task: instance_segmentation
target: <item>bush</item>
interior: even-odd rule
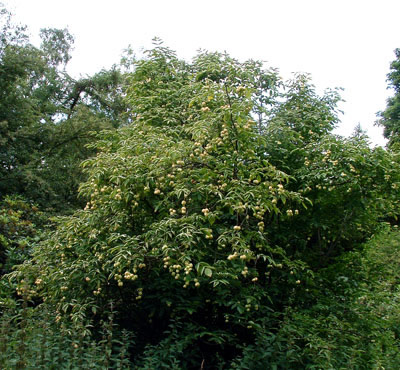
[[[0,364],[2,368],[7,369],[13,368],[20,369],[30,368],[49,369],[74,369],[79,368],[102,369],[123,369],[130,368],[130,362],[128,349],[132,342],[131,336],[126,332],[118,332],[113,322],[113,312],[109,313],[108,320],[100,324],[98,334],[91,334],[90,326],[80,322],[73,324],[61,325],[57,322],[55,313],[48,310],[48,307],[43,305],[36,309],[28,306],[28,302],[24,299],[18,308],[6,311],[0,320]]]
[[[235,368],[245,368],[250,369],[279,367],[293,369],[299,368],[316,369],[347,369],[351,368],[368,369],[396,368],[400,360],[399,322],[400,324],[399,293],[400,234],[397,230],[392,232],[386,228],[369,242],[363,250],[347,253],[326,269],[320,271],[314,280],[315,284],[310,289],[314,302],[307,307],[293,307],[287,310],[276,335],[272,336],[265,335],[258,338],[255,345],[246,349],[242,359],[235,363]]]

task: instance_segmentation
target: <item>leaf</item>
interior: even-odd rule
[[[200,262],[196,265],[196,269],[198,273],[200,276],[204,275],[208,277],[211,277],[212,275],[212,267],[206,263],[204,262]]]
[[[238,312],[241,314],[245,313],[243,312],[245,311],[243,306],[239,305],[236,307]]]
[[[203,274],[204,270],[204,266],[202,262],[200,262],[196,265],[196,269],[199,275],[201,276]]]
[[[209,215],[208,218],[210,225],[213,225],[216,219],[215,215]]]

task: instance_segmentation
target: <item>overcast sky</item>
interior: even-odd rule
[[[266,61],[266,65],[278,68],[283,78],[290,78],[291,72],[307,72],[312,75],[313,81],[319,91],[329,87],[344,87],[342,95],[346,102],[339,106],[344,112],[338,134],[349,135],[358,123],[367,131],[374,144],[384,145],[381,128],[374,126],[377,112],[385,108],[387,99],[391,93],[387,88],[386,76],[396,48],[400,48],[400,0],[243,0],[239,1],[233,0],[112,0],[0,0],[16,15],[15,20],[28,25],[32,36],[37,36],[39,29],[47,27],[68,28],[75,37],[75,47],[69,70],[74,75],[94,73],[119,61],[122,52],[130,43],[134,50],[149,47],[154,36],[162,38],[166,45],[177,51],[179,57],[190,59],[200,48],[212,51],[226,51],[239,60],[258,59]]]

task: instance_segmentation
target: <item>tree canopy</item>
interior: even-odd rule
[[[394,144],[397,146],[399,142],[400,128],[400,49],[396,49],[395,52],[396,59],[390,64],[391,71],[388,76],[389,87],[394,90],[394,96],[387,100],[387,105],[386,109],[382,112],[380,114],[379,124],[384,127],[384,136],[389,140],[388,144],[391,148]]]
[[[0,159],[0,275],[0,363],[5,368],[53,368],[214,369],[395,368],[400,360],[398,292],[399,232],[395,230],[399,213],[400,165],[398,152],[372,146],[360,129],[347,139],[332,133],[339,120],[337,105],[341,98],[337,89],[318,95],[308,75],[297,74],[285,82],[276,70],[254,60],[240,62],[226,53],[199,51],[191,62],[183,61],[157,38],[141,59],[128,56],[112,69],[74,80],[65,70],[74,40],[68,30],[44,29],[41,47],[32,46],[24,28],[14,25],[4,8],[0,53]]]
[[[79,166],[80,161],[88,157],[92,153],[84,147],[92,138],[92,132],[118,125],[117,114],[123,110],[119,99],[114,95],[122,86],[122,76],[118,70],[102,71],[94,76],[75,80],[65,72],[65,67],[70,59],[74,39],[67,29],[43,29],[40,34],[42,41],[40,49],[30,44],[25,28],[14,25],[10,14],[2,7],[0,51],[0,130],[1,134],[0,147],[0,192],[3,196],[7,194],[23,194],[27,199],[37,202],[46,207],[67,208],[77,203],[76,194],[78,185],[83,179]]]
[[[125,100],[127,125],[116,130],[103,130],[90,146],[97,154],[83,163],[88,178],[80,187],[80,194],[88,200],[85,208],[59,221],[57,228],[15,275],[20,295],[25,289],[42,298],[57,311],[57,321],[98,320],[107,315],[110,300],[117,313],[115,320],[135,335],[136,366],[152,367],[155,361],[169,366],[176,360],[180,368],[194,368],[204,360],[211,367],[246,362],[245,348],[262,342],[279,327],[282,313],[290,307],[309,306],[315,297],[311,293],[318,285],[314,277],[344,253],[353,251],[376,231],[381,220],[394,218],[398,211],[399,168],[394,156],[380,148],[371,149],[366,138],[359,135],[346,139],[333,135],[332,130],[338,121],[336,107],[339,96],[334,90],[318,97],[307,76],[299,75],[288,83],[281,80],[275,71],[264,69],[261,63],[253,61],[239,62],[226,54],[200,52],[191,64],[180,60],[171,50],[158,43],[128,74]],[[180,346],[181,352],[166,354],[165,345],[171,350]]]

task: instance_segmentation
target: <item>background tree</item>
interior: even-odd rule
[[[10,14],[2,7],[2,31],[0,49],[0,194],[20,194],[44,207],[63,211],[78,204],[76,196],[78,184],[84,179],[79,167],[79,163],[93,153],[84,147],[93,137],[93,133],[105,128],[110,128],[119,126],[118,116],[124,109],[121,102],[122,74],[115,68],[109,71],[103,71],[93,76],[74,80],[64,70],[71,57],[73,38],[67,30],[45,29],[41,31],[42,45],[38,48],[30,44],[25,28],[13,25]]]
[[[387,106],[385,110],[379,114],[381,118],[379,119],[378,123],[384,127],[384,136],[389,140],[388,145],[390,147],[395,145],[397,147],[399,142],[400,134],[400,49],[396,49],[395,52],[396,59],[392,62],[390,67],[391,71],[388,75],[389,87],[394,90],[394,96],[387,100]]]

